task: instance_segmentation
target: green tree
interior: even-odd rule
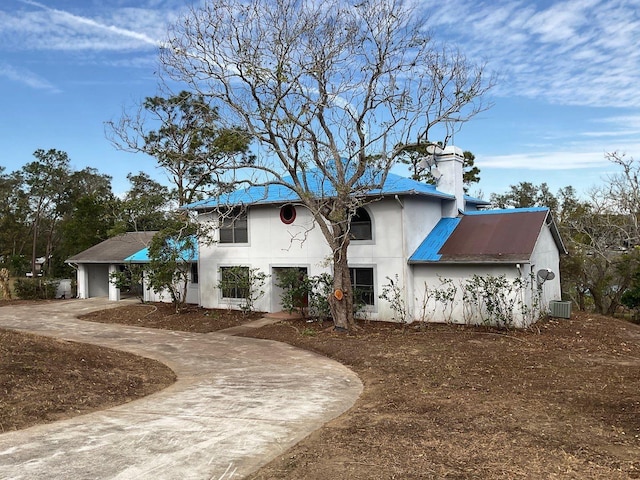
[[[54,245],[54,240],[58,223],[62,215],[61,206],[64,195],[67,188],[70,174],[70,164],[69,157],[65,152],[53,149],[47,150],[39,149],[34,152],[36,160],[25,165],[22,169],[23,186],[29,202],[32,245],[31,256],[31,272],[35,273],[39,246],[47,263],[50,261]],[[45,233],[45,241],[39,245],[40,235]]]
[[[616,170],[613,174],[609,175],[602,184],[591,189],[588,195],[589,202],[577,202],[569,196],[562,202],[574,210],[562,214],[563,231],[567,231],[567,242],[571,257],[566,266],[578,292],[582,291],[586,292],[583,302],[590,300],[596,312],[611,315],[615,314],[626,291],[631,288],[640,268],[640,164],[632,158],[614,152],[606,156]]]
[[[216,176],[223,166],[236,156],[240,156],[245,162],[249,162],[251,157],[248,153],[249,137],[246,131],[236,127],[223,127],[217,108],[209,106],[204,95],[182,91],[176,95],[168,97],[147,97],[143,103],[141,111],[135,116],[123,115],[119,122],[107,122],[108,137],[116,147],[130,152],[145,153],[155,158],[159,166],[164,170],[175,189],[175,196],[180,206],[201,199],[204,193],[211,190],[218,182]]]
[[[426,34],[427,12],[390,0],[366,0],[362,2],[277,0],[213,0],[194,8],[173,27],[167,46],[160,51],[164,71],[173,79],[186,82],[192,90],[208,98],[228,116],[227,120],[250,134],[265,154],[249,164],[241,160],[223,166],[228,170],[227,182],[237,178],[252,184],[276,184],[291,191],[312,214],[331,251],[334,289],[345,294],[331,297],[330,306],[335,326],[347,329],[355,328],[352,291],[347,254],[350,238],[350,220],[360,206],[373,200],[367,193],[380,187],[400,153],[396,146],[430,142],[435,128],[445,141],[470,118],[487,107],[482,98],[493,82],[482,66],[471,63],[455,49],[442,48]],[[307,174],[312,170],[317,171],[334,195],[320,194],[309,185]]]
[[[116,202],[115,211],[116,219],[115,226],[109,235],[114,235],[130,231],[150,231],[161,230],[165,225],[174,204],[173,198],[168,188],[153,179],[147,174],[140,171],[137,175],[128,174],[127,178],[130,183],[130,188],[122,200]]]
[[[71,273],[64,263],[65,259],[94,245],[108,238],[110,230],[113,229],[115,220],[114,214],[115,198],[112,192],[110,176],[101,174],[94,168],[87,167],[83,170],[72,172],[69,177],[68,186],[64,195],[61,208],[63,215],[58,229],[60,237],[53,264],[53,271],[56,277]]]
[[[197,225],[185,223],[183,218],[178,217],[165,221],[165,227],[154,236],[149,247],[149,255],[150,261],[147,273],[147,278],[150,286],[157,293],[169,292],[177,314],[185,308],[188,283],[191,269],[191,264],[197,256],[198,248],[198,236]]]
[[[23,180],[20,172],[5,174],[5,167],[0,167],[0,263],[10,270],[13,275],[23,275],[28,269],[28,262],[25,257],[30,235],[29,208],[28,198],[22,188]]]
[[[523,208],[539,206],[548,207],[554,216],[558,213],[559,205],[559,201],[556,195],[553,194],[546,183],[536,185],[530,182],[520,182],[519,184],[510,186],[510,190],[504,194],[491,194],[490,199],[491,203],[500,208]]]

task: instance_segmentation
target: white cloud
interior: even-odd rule
[[[154,49],[159,46],[168,25],[176,18],[177,10],[165,10],[158,8],[114,8],[92,11],[92,16],[83,15],[53,8],[33,0],[19,0],[23,7],[0,12],[0,34],[4,41],[0,48],[16,50],[103,51],[125,51]]]
[[[507,155],[477,155],[480,160],[476,163],[481,164],[483,168],[530,170],[570,170],[592,168],[599,168],[609,164],[604,157],[604,152],[546,151],[542,152],[513,154]]]
[[[24,69],[15,67],[11,65],[3,63],[0,63],[0,76],[35,89],[48,91],[54,93],[59,93],[60,91],[57,87],[34,73]]]
[[[612,2],[608,0],[561,0],[547,4],[519,1],[498,0],[489,2],[479,2],[475,0],[450,0],[446,2],[423,0],[433,11],[433,32],[457,44],[474,60],[488,60],[491,68],[501,73],[501,81],[495,93],[502,96],[520,96],[542,99],[556,104],[589,106],[640,107],[640,29],[640,19],[637,14],[640,5],[638,1]]]

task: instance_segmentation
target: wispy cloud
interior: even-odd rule
[[[3,63],[0,63],[0,76],[35,89],[47,91],[54,93],[59,93],[60,91],[57,87],[34,73],[24,69],[15,67],[11,65]]]
[[[608,0],[564,0],[551,3],[499,0],[488,2],[478,2],[470,0],[450,0],[446,2],[425,1],[434,11],[432,18],[434,31],[456,43],[473,59],[487,59],[491,68],[501,73],[501,82],[495,93],[504,96],[519,96],[542,99],[555,104],[620,107],[640,107],[640,31],[639,7],[637,0],[626,2],[612,2]]]
[[[24,8],[0,10],[0,36],[5,40],[2,48],[15,50],[104,51],[123,51],[155,49],[159,45],[169,23],[177,16],[177,10],[165,10],[158,8],[111,8],[93,12],[91,17],[54,8],[33,0],[17,0]]]
[[[608,161],[605,158],[605,152],[601,151],[593,151],[577,152],[572,150],[570,151],[543,151],[532,153],[525,153],[509,155],[482,156],[481,161],[483,168],[533,170],[570,170],[592,168],[599,168],[607,165]]]

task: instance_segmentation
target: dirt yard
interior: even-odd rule
[[[252,479],[545,479],[640,479],[640,326],[601,316],[577,314],[570,320],[546,320],[530,331],[503,331],[445,325],[429,325],[425,329],[367,322],[356,335],[334,334],[328,324],[289,321],[259,329],[252,336],[283,341],[334,358],[356,371],[366,388],[355,406],[253,475]],[[118,364],[124,353],[100,359],[103,349],[63,343],[68,349],[54,357],[57,367],[47,374],[48,387],[30,397],[34,414],[22,402],[20,416],[35,417],[35,422],[55,419],[39,412],[59,402],[55,386],[61,376],[78,401],[104,394],[91,392],[96,379],[81,384],[79,363],[92,363],[112,385],[109,391],[123,402],[133,398],[134,385],[159,387],[162,382],[155,379],[156,372],[166,379],[168,374],[152,362],[136,374],[124,374],[140,381],[113,380],[111,370],[129,371]],[[193,331],[211,331],[247,321],[230,314],[196,309],[178,317],[163,305],[144,306],[140,304],[93,314],[93,320]],[[24,340],[17,350],[6,343],[4,331],[0,345],[4,403],[12,395],[6,379],[20,377],[34,389],[41,387],[39,377],[27,377],[25,370],[42,368],[37,363],[49,363],[49,352]],[[7,429],[16,413],[1,405],[0,422]],[[31,355],[8,363],[17,353]],[[81,409],[82,405],[68,408],[65,415]]]

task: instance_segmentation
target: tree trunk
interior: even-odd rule
[[[603,296],[599,288],[595,287],[590,287],[589,290],[593,299],[594,307],[595,312],[604,315],[605,313],[604,301]]]
[[[37,242],[38,236],[39,222],[39,218],[37,215],[33,224],[32,248],[31,268],[32,278],[36,278],[36,268]]]
[[[333,259],[333,286],[334,294],[329,297],[329,304],[335,327],[339,330],[352,331],[355,327],[354,311],[353,307],[354,303],[354,294],[350,279],[347,255],[349,241],[344,241],[339,248],[334,250]]]

